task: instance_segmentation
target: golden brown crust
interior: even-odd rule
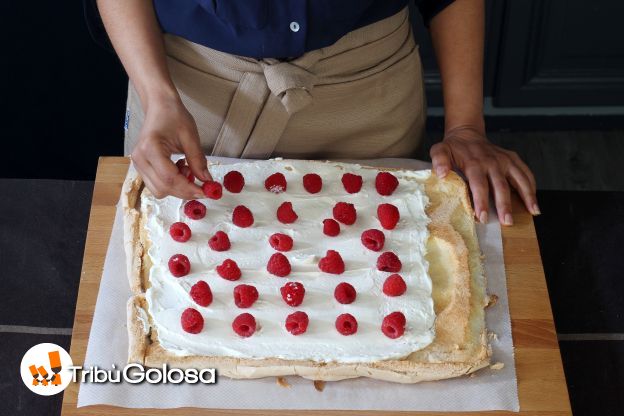
[[[143,240],[139,234],[142,228],[140,222],[141,218],[138,206],[140,203],[140,193],[143,187],[143,182],[135,168],[131,165],[122,188],[121,200],[123,212],[124,240],[124,249],[126,257],[127,273],[131,290],[135,294],[140,294],[144,292],[140,277],[143,269]]]
[[[395,359],[368,363],[320,363],[308,360],[260,359],[240,359],[231,357],[179,356],[171,353],[160,346],[155,328],[147,332],[130,331],[130,321],[138,318],[137,307],[143,307],[147,317],[147,306],[144,298],[133,303],[134,318],[129,308],[129,336],[142,338],[131,340],[132,349],[130,356],[136,359],[143,356],[143,364],[156,367],[165,363],[180,368],[218,368],[220,375],[235,378],[256,378],[272,376],[298,375],[307,379],[329,381],[359,377],[368,377],[402,383],[411,383],[455,377],[470,373],[489,365],[491,350],[488,344],[484,320],[484,310],[487,300],[481,255],[477,240],[473,213],[465,183],[459,176],[452,172],[441,181],[433,173],[424,185],[430,201],[427,212],[431,219],[427,258],[433,283],[433,299],[437,317],[435,325],[436,336],[432,344],[400,360]],[[147,285],[147,274],[150,266],[147,251],[149,241],[144,231],[135,234],[140,240],[141,272],[137,275],[144,281],[140,285],[144,290]]]

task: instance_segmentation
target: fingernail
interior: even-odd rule
[[[505,214],[504,219],[504,224],[509,226],[513,225],[513,220],[512,215],[508,213],[509,214]]]
[[[446,175],[446,169],[442,168],[437,168],[436,171],[436,175],[440,178],[444,178]]]
[[[204,198],[204,197],[203,193],[196,193],[195,195],[194,193],[194,198],[196,199],[200,199]]]
[[[541,213],[541,212],[537,203],[534,203],[532,206],[532,213],[534,216],[542,214]]]
[[[479,220],[482,224],[486,224],[488,221],[488,215],[487,211],[481,211],[480,215],[479,216]]]
[[[204,169],[203,172],[204,179],[208,179],[210,177],[210,173],[209,173],[208,169]]]

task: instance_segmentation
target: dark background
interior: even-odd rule
[[[4,0],[0,7],[0,28],[4,40],[0,82],[2,139],[8,152],[0,166],[0,177],[93,179],[98,156],[122,154],[122,127],[126,96],[127,78],[115,55],[95,44],[89,35],[81,0],[39,2]],[[608,0],[499,0],[487,2],[487,29],[485,77],[486,115],[489,131],[508,131],[596,129],[608,130],[624,124],[624,32],[621,20],[624,15],[624,2]],[[427,34],[418,16],[414,14],[416,36],[421,44],[429,104],[429,133],[436,138],[442,126],[440,83]]]

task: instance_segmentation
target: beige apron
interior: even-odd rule
[[[258,60],[220,52],[171,35],[164,35],[170,73],[184,104],[196,121],[202,145],[206,153],[219,156],[263,159],[276,156],[308,159],[335,158],[410,157],[415,152],[424,134],[425,108],[421,62],[410,26],[408,13],[406,8],[398,14],[348,33],[331,46],[309,52],[298,58],[287,62],[271,59]],[[130,154],[137,141],[144,116],[136,90],[130,84],[128,98],[126,120],[125,153]]]

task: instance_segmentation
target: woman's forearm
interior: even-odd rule
[[[162,34],[157,21],[151,0],[97,0],[98,7],[107,32],[116,51],[132,83],[140,96],[142,104],[145,109],[155,100],[170,98],[176,99],[178,95],[169,73],[167,65]]]
[[[445,120],[445,131],[459,127],[469,126],[477,130],[482,134],[486,133],[483,118],[483,64],[484,42],[484,0],[457,0],[433,18],[430,24],[430,32],[441,75],[444,102]]]

